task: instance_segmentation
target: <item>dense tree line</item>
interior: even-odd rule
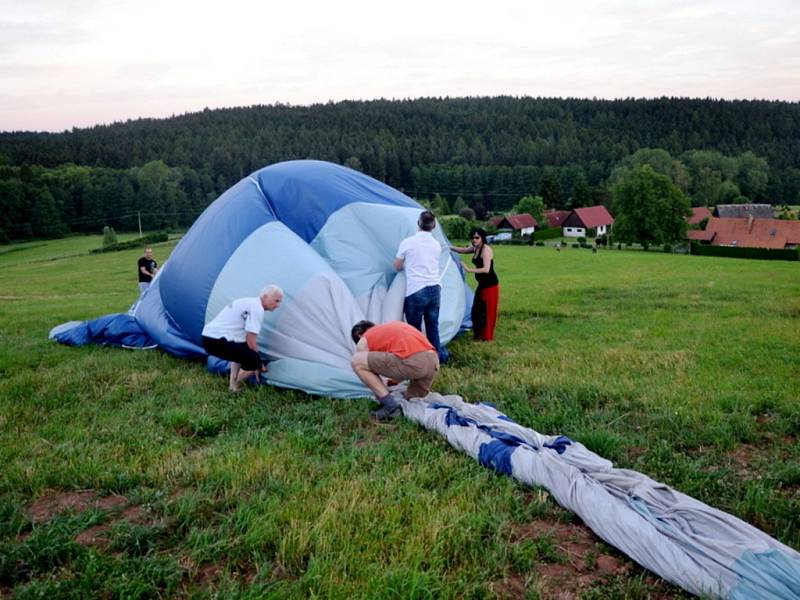
[[[118,230],[136,231],[140,224],[143,230],[168,229],[188,226],[224,188],[218,188],[209,174],[184,167],[171,168],[161,161],[152,161],[141,166],[127,169],[65,165],[54,168],[0,165],[0,242],[30,239],[34,237],[59,237],[71,232],[98,233],[108,224]]]
[[[164,119],[143,119],[57,133],[14,132],[0,134],[0,227],[13,238],[28,224],[33,235],[55,235],[66,230],[82,230],[83,222],[99,232],[105,223],[125,230],[131,222],[96,222],[137,210],[180,227],[220,192],[254,170],[281,160],[313,158],[349,165],[419,198],[443,197],[453,204],[459,197],[477,213],[509,209],[524,195],[540,195],[548,206],[567,207],[609,201],[616,169],[644,148],[657,148],[685,165],[689,189],[675,182],[697,204],[730,198],[793,204],[800,198],[800,104],[770,101],[726,101],[709,99],[595,100],[496,97],[492,98],[435,98],[395,101],[340,102],[301,107],[278,105],[211,110]],[[726,160],[737,160],[736,173]]]

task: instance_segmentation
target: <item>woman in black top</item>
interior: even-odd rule
[[[487,341],[493,340],[497,317],[497,312],[499,301],[499,281],[494,270],[493,257],[493,252],[486,240],[486,231],[481,228],[475,228],[471,233],[472,245],[465,247],[451,247],[452,251],[464,254],[472,252],[472,261],[474,268],[464,266],[465,270],[474,274],[478,285],[473,302],[472,313],[473,330],[475,339]]]

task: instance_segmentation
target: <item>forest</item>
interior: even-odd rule
[[[470,206],[479,218],[511,208],[523,196],[540,195],[548,207],[568,208],[600,203],[612,206],[614,185],[628,170],[646,164],[670,178],[695,206],[748,201],[788,204],[800,203],[800,102],[672,98],[611,100],[495,97],[491,98],[437,98],[336,102],[308,106],[264,105],[204,111],[160,119],[140,119],[56,133],[36,132],[0,132],[0,242],[66,235],[73,232],[100,232],[105,224],[120,230],[134,230],[140,221],[144,230],[186,228],[213,199],[241,178],[266,165],[291,159],[318,159],[343,164],[373,176],[419,200],[439,199],[452,206]]]

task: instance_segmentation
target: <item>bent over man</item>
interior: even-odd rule
[[[400,413],[399,392],[390,393],[381,376],[401,381],[406,379],[410,380],[406,393],[407,398],[426,397],[431,390],[431,385],[439,369],[439,359],[435,349],[421,332],[408,324],[398,321],[377,325],[369,321],[360,321],[353,326],[351,336],[356,345],[356,351],[351,360],[351,365],[356,375],[374,394],[381,407],[370,414],[376,419],[382,421],[392,419]]]
[[[283,298],[283,290],[276,285],[267,285],[257,297],[242,298],[234,300],[222,309],[218,315],[203,328],[202,335],[203,348],[210,354],[228,360],[230,364],[229,389],[235,393],[241,391],[241,382],[253,375],[266,371],[257,348],[257,338],[261,328],[264,312],[277,309]]]

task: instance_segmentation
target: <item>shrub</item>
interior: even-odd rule
[[[475,211],[469,207],[465,207],[458,210],[458,215],[465,219],[469,221],[474,221],[476,216]]]
[[[115,231],[112,227],[108,226],[104,226],[103,231],[103,247],[108,247],[118,242],[117,237]]]
[[[537,241],[557,238],[562,236],[562,229],[558,227],[554,228],[547,228],[535,231],[532,237]]]
[[[535,244],[537,246],[543,246],[546,244],[542,241],[536,241]]]
[[[587,238],[583,236],[581,236],[577,238],[577,242],[582,244],[587,242]]]
[[[472,223],[461,216],[455,215],[438,216],[438,221],[447,237],[452,240],[464,240],[468,239],[470,231],[473,225]]]
[[[578,243],[573,243],[570,245],[574,248],[579,248],[580,246],[580,244]]]
[[[663,249],[664,252],[667,253],[672,253],[673,248],[672,247],[670,244],[664,244]]]
[[[691,254],[696,255],[729,257],[754,259],[777,260],[783,260],[796,261],[800,260],[800,249],[772,249],[720,246],[706,245],[691,241]]]

